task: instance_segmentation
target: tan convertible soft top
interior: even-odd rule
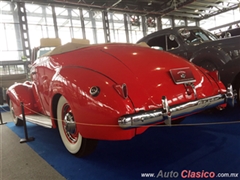
[[[70,42],[66,44],[59,46],[56,47],[52,50],[48,52],[41,56],[47,56],[59,54],[75,50],[81,48],[85,47],[90,46],[90,41],[86,39],[72,39],[72,42]],[[145,47],[150,47],[144,42],[140,42],[142,43],[138,43],[137,45]]]
[[[59,46],[55,47],[52,51],[50,51],[42,56],[48,56],[52,55],[59,54],[75,50],[81,48],[85,47],[90,45],[90,41],[86,39],[72,39],[72,42]]]
[[[89,44],[82,44],[74,43],[70,42],[72,43],[68,43],[61,46],[59,46],[55,48],[51,51],[43,55],[44,56],[48,56],[52,55],[59,54],[75,50],[81,48],[89,46]]]

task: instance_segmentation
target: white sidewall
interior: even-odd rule
[[[74,143],[69,142],[68,138],[67,138],[63,128],[63,125],[61,120],[63,119],[62,114],[62,109],[66,103],[68,103],[66,99],[62,96],[61,96],[59,100],[57,108],[57,112],[58,126],[61,138],[66,148],[70,153],[75,154],[80,150],[82,143],[82,137],[79,132],[78,134],[78,138],[77,142],[73,144]]]

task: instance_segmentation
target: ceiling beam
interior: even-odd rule
[[[177,12],[173,12],[166,15],[171,15],[183,17],[196,18],[201,18],[199,17],[201,16],[192,14]]]

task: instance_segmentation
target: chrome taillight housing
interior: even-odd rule
[[[118,84],[114,85],[114,89],[118,92],[119,95],[125,99],[128,97],[128,92],[127,87],[125,83],[121,84]]]

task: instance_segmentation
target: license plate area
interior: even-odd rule
[[[196,81],[189,67],[184,67],[186,68],[180,68],[172,69],[171,68],[170,73],[174,82],[177,84],[192,83]]]

